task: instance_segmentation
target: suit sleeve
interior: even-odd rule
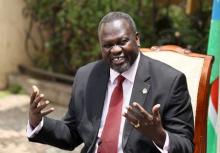
[[[194,148],[193,144],[194,128],[193,113],[191,104],[191,100],[188,91],[187,86],[186,79],[184,74],[180,74],[182,75],[177,76],[174,81],[169,93],[168,103],[166,104],[164,112],[163,117],[164,128],[167,130],[170,140],[169,149],[168,153],[193,153],[193,148]]]
[[[75,101],[75,94],[74,92],[77,87],[77,74],[74,81],[72,96],[69,105],[68,110],[63,120],[56,120],[46,117],[45,117],[43,126],[39,133],[34,136],[33,138],[29,138],[29,141],[41,143],[50,145],[63,149],[68,150],[72,150],[77,146],[82,143],[82,140],[77,131],[77,127],[78,123],[74,109]]]

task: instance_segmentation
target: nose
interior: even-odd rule
[[[116,45],[115,45],[109,50],[113,53],[117,53],[122,51],[122,48],[120,46]]]

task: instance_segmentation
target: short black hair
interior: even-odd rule
[[[118,11],[116,12],[110,12],[103,17],[99,23],[98,30],[98,34],[100,30],[102,24],[105,23],[111,22],[115,20],[123,19],[126,20],[132,29],[135,34],[137,31],[135,23],[131,16],[126,13],[122,12],[118,12]]]

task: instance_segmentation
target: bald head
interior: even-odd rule
[[[135,23],[133,19],[128,14],[121,12],[110,12],[102,18],[99,24],[98,29],[98,34],[99,34],[102,24],[108,23],[116,20],[120,20],[122,19],[126,21],[129,25],[132,31],[132,32],[136,33],[137,31]]]

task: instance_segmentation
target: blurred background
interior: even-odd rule
[[[150,47],[156,45],[173,44],[178,45],[193,51],[206,54],[207,48],[211,17],[212,5],[211,0],[107,0],[0,0],[0,100],[0,153],[6,153],[10,152],[21,153],[45,153],[66,152],[55,148],[27,142],[25,135],[25,129],[27,124],[29,96],[33,84],[37,85],[53,103],[56,110],[51,116],[55,118],[60,119],[65,112],[71,90],[71,86],[76,70],[82,65],[100,58],[100,53],[97,35],[97,28],[100,20],[108,11],[124,11],[131,15],[135,21],[138,29],[141,35],[141,47]],[[74,152],[79,152],[79,149]]]

